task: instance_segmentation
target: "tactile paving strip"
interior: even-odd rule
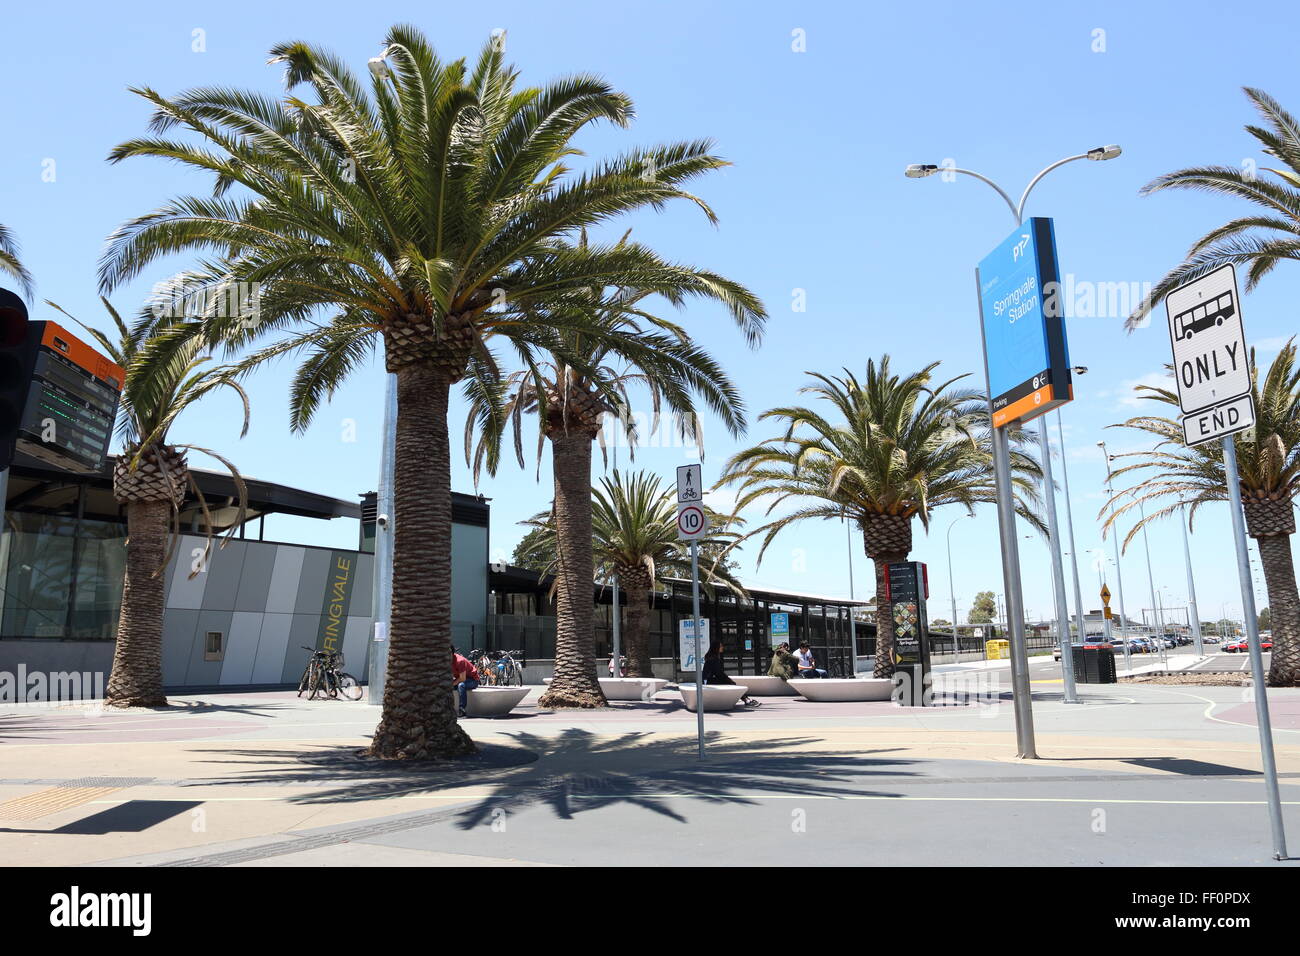
[[[0,820],[31,820],[76,807],[131,786],[150,782],[153,778],[103,778],[90,777],[67,781],[55,786],[0,803]]]

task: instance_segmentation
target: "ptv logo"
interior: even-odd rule
[[[1019,241],[1012,249],[1014,263],[1024,254],[1030,239],[1030,234],[1022,234]]]

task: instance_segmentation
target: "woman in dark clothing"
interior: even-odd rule
[[[705,684],[724,685],[736,685],[734,681],[725,673],[723,658],[723,646],[719,641],[711,645],[702,663],[702,679]],[[751,697],[747,693],[741,697],[741,703],[747,706],[760,706],[759,702]]]

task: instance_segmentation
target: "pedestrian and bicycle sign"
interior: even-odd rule
[[[1185,440],[1188,445],[1197,445],[1250,428],[1256,422],[1239,292],[1233,264],[1227,264],[1172,291],[1165,300]]]
[[[696,464],[677,467],[677,499],[678,503],[702,502],[701,476],[701,465]]]

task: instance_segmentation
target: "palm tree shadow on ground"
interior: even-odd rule
[[[274,766],[193,782],[195,786],[321,784],[319,788],[287,798],[290,803],[312,804],[362,801],[467,788],[490,788],[486,795],[475,794],[473,804],[416,815],[429,823],[452,819],[460,829],[472,829],[502,810],[510,814],[541,805],[562,819],[624,802],[684,823],[688,821],[667,801],[684,796],[751,806],[764,796],[794,792],[811,797],[898,796],[896,792],[864,788],[861,778],[912,776],[915,760],[885,757],[893,748],[850,753],[792,748],[818,744],[817,737],[798,737],[772,741],[737,741],[706,734],[707,758],[698,761],[695,737],[669,737],[633,731],[608,739],[574,727],[557,737],[541,737],[528,732],[510,733],[513,745],[482,743],[478,755],[433,765],[384,762],[358,756],[356,747],[327,746],[305,752],[286,750],[226,750],[212,754],[212,763],[275,762]]]

